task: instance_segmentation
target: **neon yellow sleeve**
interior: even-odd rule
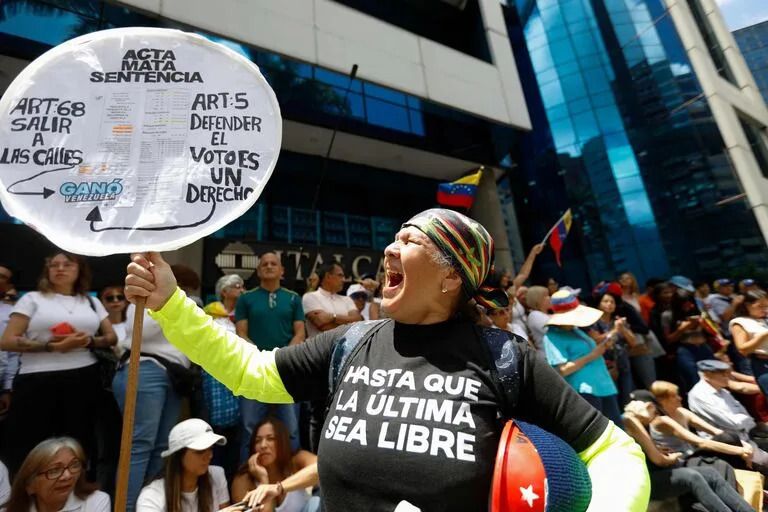
[[[587,512],[615,511],[620,512],[646,512],[650,497],[650,479],[642,449],[633,439],[610,421],[600,438],[578,455],[586,465],[592,481],[592,499]]]
[[[274,351],[260,351],[257,347],[214,323],[212,319],[179,289],[177,290],[159,311],[149,311],[150,316],[160,325],[166,338],[192,361],[201,366],[210,374],[238,395],[268,403],[293,403],[293,399],[285,389],[276,365]]]

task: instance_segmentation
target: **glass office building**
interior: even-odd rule
[[[733,35],[765,101],[768,103],[768,20],[760,23],[734,31]]]
[[[549,274],[568,284],[588,286],[604,279],[614,279],[623,269],[632,271],[641,279],[680,273],[696,278],[712,278],[722,275],[754,275],[768,263],[765,244],[754,217],[744,201],[718,203],[741,192],[718,131],[676,31],[661,0],[517,0],[506,9],[506,17],[534,127],[523,146],[524,156],[512,184],[523,238],[528,244],[537,243],[562,210],[572,208],[576,222],[564,249],[565,266],[559,269],[552,261],[541,268],[542,278]]]

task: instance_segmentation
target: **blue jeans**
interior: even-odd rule
[[[683,381],[681,386],[685,392],[689,391],[699,380],[698,371],[696,364],[699,361],[714,358],[714,354],[711,348],[706,344],[695,345],[685,344],[679,344],[676,352],[678,371]]]
[[[282,422],[288,430],[291,444],[291,452],[294,453],[298,451],[300,447],[298,427],[298,421],[295,404],[270,404],[264,403],[254,400],[247,399],[240,397],[240,403],[241,423],[242,427],[241,434],[241,448],[240,455],[241,463],[246,462],[251,453],[251,449],[250,442],[254,427],[263,420],[270,416],[273,416]]]
[[[623,423],[618,404],[617,395],[612,395],[601,397],[591,394],[579,393],[586,401],[610,420],[619,428],[623,429]]]
[[[752,366],[749,358],[742,355],[735,346],[735,344],[731,341],[726,350],[726,352],[730,359],[733,365],[733,370],[748,375],[752,375]]]
[[[303,507],[301,512],[322,512],[322,504],[320,496],[312,496]]]
[[[156,476],[162,469],[162,460],[160,453],[168,447],[168,436],[171,429],[179,420],[181,409],[181,398],[173,389],[165,369],[151,361],[140,361],[137,395],[137,402],[131,451],[131,460],[127,498],[127,511],[133,511],[139,494],[147,479]],[[127,365],[119,369],[113,381],[113,391],[121,411],[124,412],[128,369]]]
[[[763,394],[768,396],[768,359],[763,359],[752,355],[749,359],[751,364],[751,368],[754,376]]]

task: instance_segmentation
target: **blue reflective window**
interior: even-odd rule
[[[574,129],[570,119],[566,118],[555,122],[551,122],[551,127],[553,138],[557,147],[559,148],[565,146],[573,144],[576,142]]]
[[[550,121],[558,120],[569,116],[569,104],[565,103],[561,103],[548,109],[547,110],[547,114]]]
[[[653,223],[655,220],[647,197],[644,191],[638,191],[622,195],[622,199],[627,217],[631,224],[636,224]]]
[[[595,112],[602,130],[606,133],[615,132],[624,130],[624,126],[617,108],[613,107],[602,107],[596,109]]]
[[[385,100],[400,105],[406,105],[406,96],[405,94],[370,83],[364,83],[364,90],[366,95],[372,97]]]
[[[587,89],[591,95],[596,95],[599,93],[609,91],[611,90],[609,82],[602,68],[596,68],[587,73],[584,74]]]
[[[609,159],[611,162],[614,176],[618,179],[630,177],[639,176],[639,171],[634,153],[629,145],[625,146],[607,149]]]
[[[4,13],[0,17],[0,31],[16,36],[51,45],[57,45],[72,38],[97,30],[98,25],[96,20],[71,12],[60,9],[46,4],[21,2],[7,2],[2,8]]]
[[[368,122],[376,125],[403,131],[410,131],[408,111],[403,107],[398,106],[391,103],[379,100],[374,98],[366,97],[365,104]]]
[[[590,110],[582,113],[572,115],[572,120],[579,138],[582,142],[586,142],[599,134],[599,130],[594,115]]]
[[[599,50],[591,33],[585,31],[585,33],[574,35],[572,38],[576,51],[580,57],[587,56],[593,54],[597,54]]]
[[[345,75],[321,68],[317,67],[315,69],[315,78],[320,82],[346,89],[349,82],[349,77]],[[362,84],[360,80],[353,80],[349,90],[357,92],[362,92]]]
[[[422,106],[422,102],[419,98],[412,96],[407,96],[407,104],[410,108],[415,109],[421,110]]]
[[[571,0],[569,1],[564,1],[560,3],[560,7],[562,14],[565,19],[566,23],[571,24],[576,23],[585,19],[585,14],[582,6],[578,0]]]
[[[634,192],[641,192],[645,193],[644,185],[642,179],[639,175],[623,178],[616,180],[617,186],[619,190],[623,195]]]
[[[365,119],[366,115],[365,108],[363,102],[363,96],[356,93],[348,92],[345,104],[347,114],[360,119]],[[339,88],[332,88],[337,95],[339,102],[344,98],[345,91]],[[338,101],[332,111],[339,112],[339,105]]]
[[[602,92],[597,94],[592,94],[590,98],[592,103],[595,108],[600,107],[614,106],[615,104],[614,98],[612,93],[608,92]],[[589,80],[588,82],[588,89],[589,87]]]
[[[568,110],[573,114],[579,113],[592,110],[592,106],[588,98],[583,98],[574,100],[568,102]]]
[[[570,74],[572,75],[565,76],[561,78],[561,82],[562,88],[566,96],[570,100],[585,97],[587,93],[584,83],[580,74]]]
[[[559,71],[564,74],[568,74],[568,70],[560,69],[560,66],[575,63],[576,56],[570,43],[570,40],[566,40],[562,43],[557,45],[553,45],[553,60],[556,65],[558,65]]]
[[[546,70],[554,66],[549,48],[548,46],[543,46],[536,49],[531,49],[530,54],[531,60],[534,68],[538,71]]]
[[[410,120],[411,132],[418,135],[425,135],[424,127],[423,122],[423,114],[419,111],[409,109],[408,111]]]
[[[545,107],[550,108],[564,102],[565,100],[561,86],[559,81],[555,80],[547,84],[540,85],[540,90]]]
[[[593,28],[585,21],[574,23],[567,28],[571,34],[580,34],[592,32]]]
[[[547,83],[552,81],[558,79],[558,70],[555,68],[551,68],[541,72],[537,74],[537,81],[540,83]]]

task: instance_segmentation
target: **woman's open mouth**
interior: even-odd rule
[[[382,291],[382,297],[389,298],[393,297],[401,286],[404,280],[403,274],[395,271],[387,270],[386,273],[386,284]]]

